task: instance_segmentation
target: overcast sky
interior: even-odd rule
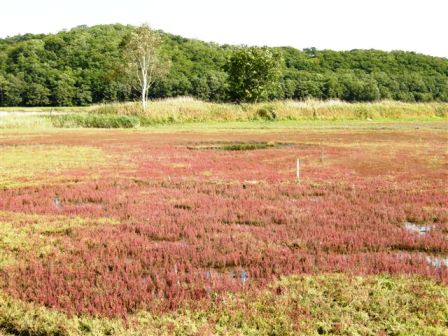
[[[221,43],[278,46],[293,46],[301,49],[314,46],[320,49],[348,50],[353,49],[409,50],[437,56],[448,57],[448,0],[265,0],[107,0],[0,0],[0,37],[28,33],[44,33],[55,32],[82,24],[91,25],[105,23],[141,24],[148,23],[154,28],[192,38]]]

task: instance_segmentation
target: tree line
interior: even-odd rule
[[[141,98],[141,93],[127,79],[123,67],[124,61],[123,42],[138,28],[118,24],[114,25],[82,26],[55,34],[28,34],[0,39],[0,106],[64,106],[134,100]],[[289,47],[269,48],[270,54],[280,61],[275,83],[261,93],[261,97],[266,100],[281,99],[340,99],[348,101],[373,101],[381,99],[391,99],[409,102],[448,101],[448,59],[401,51],[386,52],[375,50],[334,51],[311,48],[300,50]],[[161,98],[179,96],[193,96],[203,100],[220,102],[237,101],[240,97],[237,89],[238,81],[228,80],[234,70],[242,68],[228,61],[241,51],[241,47],[204,42],[160,32],[161,40],[160,53],[163,58],[170,60],[170,66],[165,75],[156,79],[148,93],[150,98]],[[242,61],[248,56],[243,54],[238,61]]]

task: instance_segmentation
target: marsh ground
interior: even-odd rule
[[[294,334],[443,335],[448,332],[448,268],[443,262],[448,254],[448,150],[448,125],[447,121],[409,122],[285,122],[194,123],[132,130],[52,130],[10,129],[0,132],[0,287],[0,330],[6,334],[22,335],[85,334],[199,334],[290,335]],[[423,234],[406,229],[406,223],[431,228]],[[296,158],[301,160],[301,181],[296,180]],[[236,145],[271,144],[265,147]]]

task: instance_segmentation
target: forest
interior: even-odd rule
[[[111,25],[81,26],[54,34],[28,34],[0,39],[0,106],[83,106],[92,104],[136,100],[140,94],[123,76],[123,38],[136,27],[128,25]],[[281,56],[281,74],[277,85],[269,93],[268,100],[294,99],[301,100],[312,98],[325,100],[336,99],[352,102],[391,100],[414,102],[448,101],[448,59],[401,51],[356,50],[346,51],[318,50],[311,48],[300,50],[290,47],[272,48]],[[232,94],[225,66],[237,46],[208,43],[160,32],[163,38],[162,53],[171,63],[168,74],[154,83],[149,93],[152,99],[182,96],[191,96],[205,101],[220,102],[232,101]]]

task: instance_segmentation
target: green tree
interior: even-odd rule
[[[338,76],[331,75],[327,75],[327,77],[323,85],[324,97],[326,99],[339,99],[342,97],[343,93],[343,87],[340,83],[337,77]]]
[[[281,57],[279,53],[266,47],[240,47],[235,50],[226,66],[228,74],[229,88],[229,95],[232,100],[240,102],[254,102],[266,100],[269,96],[270,91],[275,89],[280,77],[281,61]]]
[[[207,77],[208,77],[209,96],[209,100],[214,101],[221,102],[226,100],[227,86],[227,74],[223,72],[219,71],[210,70]]]
[[[376,80],[368,76],[362,76],[356,75],[352,73],[347,73],[341,78],[344,89],[343,99],[349,101],[375,101],[381,99],[381,94],[377,84]]]
[[[25,105],[30,106],[45,106],[49,105],[50,101],[50,97],[51,93],[50,90],[41,84],[37,83],[30,83],[26,85],[26,90],[24,94],[24,101]]]
[[[16,106],[21,105],[22,101],[22,94],[24,90],[24,82],[20,79],[13,75],[9,74],[4,77],[0,74],[0,106]]]
[[[324,77],[320,74],[315,74],[308,72],[300,72],[300,76],[296,84],[295,98],[303,100],[309,98],[324,98]]]
[[[75,79],[69,74],[59,74],[52,83],[51,88],[51,99],[54,105],[59,106],[69,106],[73,105],[74,101],[74,97],[76,96]]]
[[[82,84],[76,88],[76,90],[75,101],[76,105],[84,106],[88,105],[93,102],[92,101],[92,94],[89,86],[85,84]]]

